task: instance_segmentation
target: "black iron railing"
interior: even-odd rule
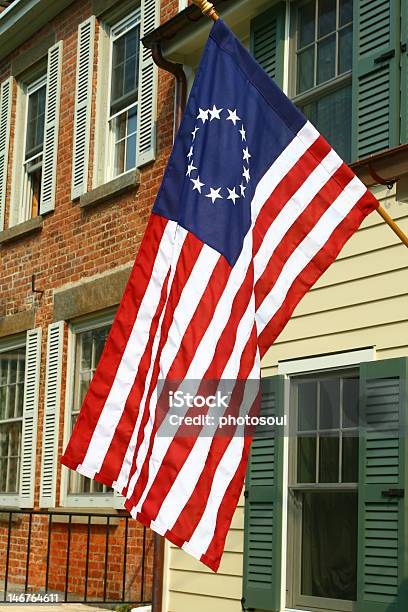
[[[153,545],[151,532],[125,515],[101,514],[65,511],[1,510],[0,537],[0,601],[24,601],[116,604],[120,603],[141,604],[151,604]]]

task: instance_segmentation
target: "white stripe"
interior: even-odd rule
[[[164,534],[167,529],[171,529],[190,497],[196,486],[201,473],[206,469],[205,464],[212,441],[212,436],[218,426],[219,406],[208,411],[209,416],[214,418],[214,424],[203,429],[190,452],[187,459],[178,474],[171,488],[161,506],[158,514],[151,528],[159,533]],[[232,352],[221,377],[221,381],[217,390],[222,388],[223,381],[235,380],[239,373],[242,351],[247,343],[254,325],[254,311],[255,303],[253,297],[238,325],[236,338]]]
[[[228,321],[231,312],[233,301],[240,288],[245,277],[252,257],[252,233],[248,232],[244,240],[244,245],[240,255],[235,265],[232,269],[223,292],[216,306],[213,317],[202,338],[184,379],[190,381],[194,380],[199,381],[205,373],[213,359],[218,341]],[[136,507],[141,508],[153,483],[164,457],[173,439],[156,435],[149,464],[149,475],[148,482]],[[131,498],[139,473],[135,472],[132,477],[127,497]],[[165,379],[166,373],[164,372],[160,375]],[[149,427],[151,432],[152,422]]]
[[[122,415],[126,401],[134,382],[141,359],[148,343],[151,324],[159,303],[162,286],[169,269],[173,250],[177,224],[169,220],[162,236],[149,283],[140,305],[138,313],[120,362],[119,367],[94,431],[84,459],[78,469],[92,478],[100,469],[113,437],[117,426]]]
[[[310,122],[307,122],[274,162],[266,172],[258,184],[251,204],[252,218],[254,224],[263,206],[274,190],[299,160],[306,151],[317,139],[320,135]]]
[[[329,239],[335,229],[349,213],[356,203],[364,194],[367,189],[356,176],[350,182],[333,203],[325,212],[313,228],[287,260],[275,284],[258,309],[256,316],[258,335],[260,334],[282,305],[290,288],[297,277]]]
[[[240,464],[245,440],[244,433],[245,425],[238,425],[236,432],[224,454],[219,464],[215,473],[205,510],[190,540],[182,546],[184,550],[199,559],[207,550],[215,533],[218,512],[226,491]],[[244,398],[240,410],[240,416],[245,416],[249,411],[256,397],[256,390],[251,382],[246,388]],[[248,379],[259,378],[260,363],[259,352],[257,352],[254,366]]]
[[[261,277],[273,253],[297,218],[301,215],[313,199],[343,163],[340,157],[332,150],[328,154],[306,179],[293,196],[288,201],[270,225],[264,237],[261,245],[257,253],[254,258],[254,283]]]
[[[196,263],[184,287],[173,316],[167,339],[162,351],[162,356],[167,351],[164,362],[161,358],[161,366],[158,379],[164,380],[176,356],[183,337],[199,303],[211,277],[214,268],[219,260],[220,254],[205,244],[200,253]],[[132,494],[148,451],[152,429],[153,429],[157,404],[157,383],[149,403],[149,419],[145,426],[143,440],[138,449],[136,460],[136,468],[129,482],[127,497],[129,498]]]
[[[153,342],[149,369],[144,381],[144,392],[138,408],[138,412],[136,421],[128,447],[117,480],[113,483],[113,487],[120,492],[127,483],[132,463],[141,421],[144,413],[146,399],[149,389],[161,335],[162,323],[165,313],[178,262],[182,248],[188,232],[180,226],[177,226],[174,237],[174,243],[173,250],[169,259],[171,270],[167,286],[166,300],[160,316],[158,325]]]

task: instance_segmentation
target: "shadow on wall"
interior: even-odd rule
[[[386,612],[406,612],[408,609],[408,579],[405,579],[401,584],[399,588],[397,596],[394,602],[391,603],[389,607],[387,607]]]

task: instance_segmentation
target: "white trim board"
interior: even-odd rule
[[[278,362],[278,374],[290,375],[313,371],[334,369],[338,369],[344,367],[356,366],[363,362],[372,361],[376,359],[375,347],[369,347],[348,351],[290,360],[286,361]]]

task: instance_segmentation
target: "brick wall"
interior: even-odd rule
[[[91,0],[77,0],[28,40],[8,57],[0,60],[0,81],[10,76],[10,62],[20,53],[27,50],[41,38],[55,32],[56,40],[63,39],[63,60],[55,211],[45,217],[42,231],[0,247],[0,316],[12,315],[33,308],[34,298],[31,288],[31,276],[35,274],[37,287],[45,292],[36,304],[35,327],[42,327],[42,356],[35,480],[35,507],[39,502],[39,490],[47,330],[53,319],[53,294],[54,290],[134,261],[172,145],[174,85],[173,76],[159,70],[157,142],[156,161],[142,168],[140,186],[91,209],[81,210],[78,202],[71,201],[71,186],[74,104],[78,24],[91,15]],[[64,577],[64,562],[58,556],[66,549],[67,526],[59,523],[53,529],[51,552],[57,568],[50,578],[50,588],[61,589]],[[21,581],[26,546],[27,520],[13,526],[12,564],[14,573],[11,581]],[[37,568],[30,577],[30,586],[37,587],[44,577],[45,523],[41,528],[41,521],[37,523],[30,561]],[[102,528],[101,533],[95,536],[90,558],[90,575],[89,590],[96,593],[100,590],[101,570],[98,556],[103,545],[104,533]],[[116,593],[120,586],[115,577],[115,568],[119,562],[123,533],[120,527],[111,527],[111,550],[117,549],[117,559],[113,551],[109,569],[111,580],[109,588]],[[6,228],[10,214],[11,185],[16,103],[16,92],[14,90],[5,219]],[[67,326],[65,326],[65,342],[63,363],[58,454],[63,450],[64,409],[67,359]],[[85,527],[75,525],[72,532],[72,549],[76,563],[84,564],[83,540]],[[167,21],[178,9],[178,0],[162,0],[161,19]],[[98,59],[96,35],[93,87],[92,126],[95,120],[96,78]],[[142,528],[134,526],[132,531],[134,558],[137,558]],[[7,525],[0,521],[0,558],[2,558],[7,537]],[[84,568],[78,564],[78,570],[69,585],[69,590],[79,588]],[[92,184],[94,131],[92,127],[88,183],[89,189]],[[57,500],[60,494],[60,468],[58,469]],[[0,572],[4,572],[4,565],[0,563]],[[129,561],[129,567],[137,567]]]

